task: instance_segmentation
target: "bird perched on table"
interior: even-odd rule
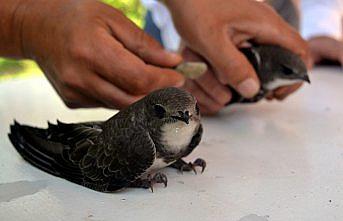
[[[311,83],[307,72],[307,68],[299,56],[288,50],[278,46],[270,45],[254,45],[249,48],[242,48],[241,51],[248,59],[253,66],[260,80],[261,84],[261,88],[259,92],[255,97],[248,99],[244,98],[240,95],[236,91],[232,89],[232,98],[228,105],[234,103],[251,103],[259,101],[267,95],[269,91],[271,91],[279,87],[291,85],[295,83],[302,82],[306,82]]]
[[[59,122],[55,125],[49,123],[48,129],[44,129],[22,125],[16,122],[11,127],[9,137],[13,145],[24,159],[33,165],[51,174],[97,191],[106,192],[111,192],[127,187],[134,187],[151,188],[156,183],[163,183],[167,186],[167,177],[161,173],[155,171],[168,166],[173,167],[182,171],[196,171],[195,166],[201,166],[203,171],[206,165],[204,160],[198,159],[191,163],[187,163],[181,159],[190,154],[200,142],[203,130],[201,125],[199,108],[195,99],[190,93],[176,88],[167,88],[153,92],[115,115],[105,122],[94,122],[67,124]]]

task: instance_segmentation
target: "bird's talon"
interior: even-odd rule
[[[206,161],[200,158],[199,158],[195,160],[192,165],[194,166],[192,167],[194,167],[198,166],[202,168],[201,171],[201,173],[203,173],[206,167]]]
[[[195,174],[196,176],[197,174],[197,170],[196,172],[195,164],[190,162],[188,163],[190,164],[188,164],[191,169],[192,169]]]
[[[161,183],[164,184],[164,187],[167,187],[168,180],[166,175],[162,173],[156,173],[152,178],[149,174],[148,178],[150,183],[150,188],[153,193],[153,185],[157,183]]]

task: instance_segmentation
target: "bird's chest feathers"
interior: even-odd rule
[[[265,84],[264,87],[265,88],[268,90],[273,90],[280,87],[284,86],[288,86],[302,81],[298,79],[282,79],[276,78],[278,79],[275,79]]]
[[[162,158],[155,158],[155,159],[152,165],[146,170],[145,174],[150,174],[148,173],[153,172],[166,167],[174,162],[175,161],[168,162],[170,163],[164,162],[166,161]]]
[[[194,135],[198,125],[195,121],[190,121],[189,124],[183,123],[185,122],[178,121],[178,122],[166,124],[161,129],[162,133],[161,140],[161,144],[164,145],[168,152],[171,152],[176,154],[182,151],[186,148],[187,148],[191,140]]]

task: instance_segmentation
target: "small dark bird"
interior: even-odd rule
[[[291,85],[295,83],[302,82],[306,82],[311,83],[307,72],[307,68],[299,56],[288,50],[278,46],[268,45],[254,45],[249,48],[242,48],[241,51],[246,56],[253,66],[260,80],[261,84],[261,88],[259,92],[255,97],[248,99],[244,98],[234,90],[232,88],[232,99],[228,105],[235,103],[253,103],[258,101],[262,99],[271,91],[279,87]]]
[[[182,158],[190,154],[199,143],[201,139],[203,130],[200,121],[200,112],[195,98],[188,92],[175,88],[167,88],[153,92],[115,115],[107,121],[101,122],[92,122],[69,124],[59,122],[55,125],[50,123],[48,128],[44,129],[22,125],[16,122],[11,126],[9,137],[14,146],[23,158],[34,166],[51,174],[97,191],[106,192],[112,192],[127,187],[151,188],[156,183],[167,185],[167,178],[164,174],[156,171],[162,168],[169,166],[181,171],[196,171],[195,166],[201,166],[203,172],[206,166],[205,160],[198,159],[191,163],[186,163]]]

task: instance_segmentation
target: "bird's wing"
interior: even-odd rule
[[[81,140],[90,139],[94,140],[102,131],[101,127],[103,122],[99,121],[94,122],[74,123],[69,124],[60,122],[61,121],[57,121],[57,125],[52,124],[48,122],[49,127],[47,131],[47,138],[49,141],[56,142],[68,145],[74,145]]]
[[[35,166],[53,175],[58,176],[79,184],[82,184],[83,180],[83,175],[79,166],[79,162],[91,146],[93,146],[102,130],[101,127],[101,122],[92,122],[76,124],[67,124],[59,122],[55,125],[49,123],[48,129],[44,129],[22,125],[16,122],[11,127],[9,137],[12,143],[23,158]]]
[[[102,122],[94,122],[74,124],[67,124],[59,122],[55,125],[49,123],[49,129],[44,129],[21,125],[16,122],[11,127],[11,131],[9,137],[14,146],[23,158],[33,165],[44,171],[56,176],[63,178],[75,183],[100,191],[110,191],[119,189],[126,186],[140,176],[152,165],[155,158],[155,146],[148,133],[144,128],[138,127],[131,127],[127,123],[125,119],[116,119],[113,128],[108,128],[107,133],[103,134]],[[103,188],[105,184],[110,184],[110,186]]]
[[[114,124],[113,129],[108,130],[102,134],[102,144],[101,148],[92,147],[88,152],[86,157],[82,161],[81,165],[84,175],[93,182],[97,182],[102,183],[107,177],[109,180],[109,185],[107,191],[113,191],[124,187],[141,176],[153,163],[156,152],[154,143],[150,137],[149,133],[145,129],[138,126],[125,128],[123,125],[129,125],[119,119]]]

